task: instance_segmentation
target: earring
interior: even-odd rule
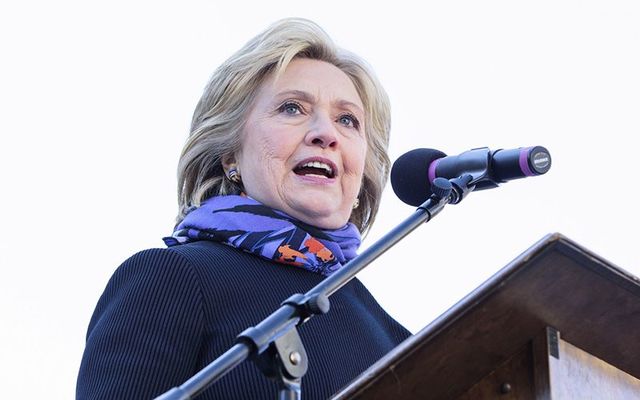
[[[233,182],[236,183],[240,183],[241,179],[240,175],[236,167],[232,167],[228,170],[227,175],[228,179]]]
[[[355,209],[357,209],[359,205],[359,199],[358,196],[355,200],[352,208]]]

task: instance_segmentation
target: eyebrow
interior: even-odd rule
[[[316,99],[315,96],[308,92],[300,90],[287,90],[277,93],[276,97],[280,98],[282,97],[291,96],[299,98],[304,101],[311,103],[315,102]],[[339,107],[344,108],[352,107],[356,109],[360,113],[364,116],[365,114],[363,109],[358,105],[354,103],[347,100],[338,100],[333,102],[339,106]]]

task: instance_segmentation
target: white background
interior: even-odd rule
[[[1,212],[0,265],[0,389],[3,398],[72,399],[87,326],[94,307],[109,277],[123,260],[143,248],[162,247],[161,237],[170,234],[176,212],[175,175],[178,155],[186,137],[193,109],[213,69],[254,35],[279,18],[296,15],[317,21],[339,44],[371,62],[392,100],[393,123],[390,153],[392,160],[412,148],[427,147],[454,154],[476,147],[507,148],[544,144],[553,156],[553,168],[544,176],[512,182],[494,190],[474,193],[460,205],[447,207],[438,217],[400,243],[359,276],[389,313],[415,333],[547,233],[559,232],[632,273],[639,276],[638,241],[637,137],[640,130],[640,7],[636,1],[471,1],[402,3],[349,2],[342,0],[315,2],[149,2],[27,1],[0,6],[0,133]],[[363,246],[368,246],[414,211],[399,201],[388,186],[377,223]]]

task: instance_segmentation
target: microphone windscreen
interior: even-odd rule
[[[403,202],[416,207],[425,202],[432,194],[430,181],[428,176],[431,163],[436,160],[447,156],[445,153],[434,149],[421,148],[409,151],[398,158],[393,164],[391,171],[391,181],[392,187],[395,193]]]

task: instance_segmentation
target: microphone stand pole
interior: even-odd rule
[[[295,294],[283,302],[281,307],[255,326],[245,330],[237,337],[236,344],[181,385],[173,388],[156,398],[155,400],[187,400],[191,399],[251,356],[266,376],[275,379],[279,385],[278,400],[301,400],[301,386],[302,376],[307,372],[308,360],[296,327],[310,319],[313,315],[324,314],[330,310],[328,297],[349,282],[356,274],[419,226],[431,219],[443,209],[446,204],[455,204],[462,200],[473,188],[468,186],[472,179],[470,175],[465,175],[459,178],[452,179],[436,178],[432,184],[433,195],[417,208],[412,215],[336,272],[325,279],[305,294]]]

